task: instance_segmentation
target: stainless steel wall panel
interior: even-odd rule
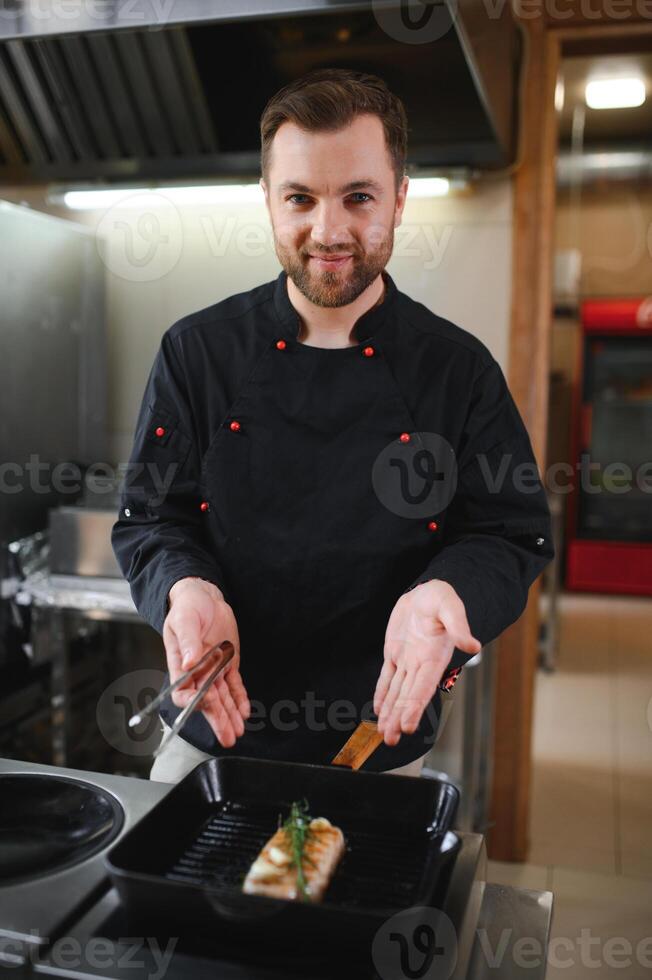
[[[104,270],[91,233],[86,229],[69,222],[0,201],[0,542],[10,541],[46,527],[48,507],[76,500],[73,482],[56,466],[69,460],[81,466],[106,459],[104,398],[106,365],[104,354]]]
[[[62,507],[50,510],[49,521],[50,551],[49,570],[54,575],[91,576],[123,578],[111,545],[111,530],[116,519],[115,510],[100,510],[83,507]]]

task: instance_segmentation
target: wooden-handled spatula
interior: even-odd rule
[[[331,764],[358,770],[383,741],[383,735],[378,731],[376,721],[363,720],[358,726],[344,745],[332,760]]]

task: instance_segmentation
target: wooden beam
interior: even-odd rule
[[[565,31],[570,28],[585,28],[595,31],[614,27],[625,32],[630,32],[640,26],[649,25],[652,17],[652,7],[647,0],[542,0],[542,6],[545,10],[544,18],[548,29]]]
[[[606,54],[628,53],[635,50],[646,51],[652,36],[652,23],[648,21],[643,23],[624,25],[620,23],[612,23],[602,22],[598,25],[586,23],[579,26],[555,25],[549,33],[560,46],[561,55],[572,55],[591,54],[597,51]],[[580,46],[583,41],[587,44],[585,50]]]
[[[513,182],[514,201],[511,314],[508,384],[526,425],[541,473],[545,465],[550,324],[551,314],[555,181],[556,123],[554,107],[554,91],[558,69],[559,45],[551,42],[542,18],[522,22],[527,35],[528,60],[522,94],[519,164]],[[538,658],[538,583],[532,586],[526,611],[500,638],[496,669],[491,820],[488,842],[490,856],[496,860],[523,861],[527,857],[530,790],[533,692]]]

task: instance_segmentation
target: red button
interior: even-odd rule
[[[403,443],[407,443],[410,441],[411,437],[409,433],[408,433],[403,432],[400,436],[400,441]]]
[[[369,357],[373,356],[375,352],[374,348],[372,346],[368,346],[363,349],[363,352],[364,356]]]
[[[285,341],[281,339],[276,342],[276,346],[278,350],[284,350],[287,346]]]
[[[241,427],[241,423],[236,420],[235,420],[230,423],[230,427],[231,431],[236,432],[240,431]]]
[[[430,521],[428,525],[428,529],[431,531],[435,531],[438,529],[438,525],[436,521]]]
[[[202,501],[200,505],[200,511],[205,512],[209,510],[209,503],[205,501]]]
[[[155,433],[157,437],[161,437],[165,435],[165,429],[160,426],[156,428]]]

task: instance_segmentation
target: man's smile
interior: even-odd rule
[[[316,267],[329,270],[342,268],[352,259],[352,255],[333,256],[318,256],[310,255],[309,257]]]

